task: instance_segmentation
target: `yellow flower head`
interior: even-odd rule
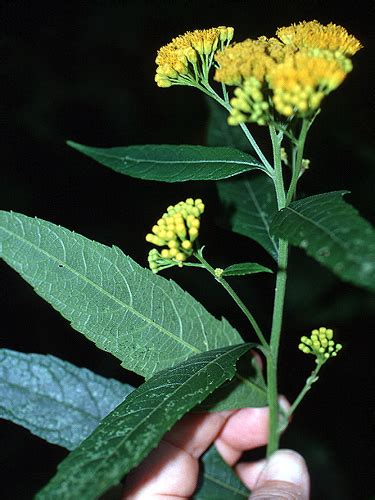
[[[216,71],[214,79],[227,85],[233,85],[237,86],[234,92],[235,96],[230,102],[233,108],[228,122],[233,125],[246,121],[256,122],[261,125],[267,123],[269,104],[266,92],[266,78],[269,72],[279,63],[283,61],[288,54],[292,54],[296,50],[292,47],[285,45],[275,38],[260,37],[256,40],[249,39],[228,47],[224,51],[217,54],[215,58],[219,66]]]
[[[272,91],[272,100],[275,108],[280,114],[288,117],[292,115],[305,116],[314,112],[319,108],[322,99],[326,95],[339,86],[346,76],[346,72],[342,68],[337,60],[312,56],[304,52],[298,52],[289,57],[282,63],[277,65],[271,70],[267,76],[269,86]]]
[[[301,117],[311,116],[317,111],[323,98],[340,85],[348,73],[352,68],[352,64],[348,56],[354,55],[362,46],[359,41],[342,27],[331,23],[325,26],[316,21],[303,22],[276,30],[278,38],[259,37],[255,40],[250,39],[229,46],[215,56],[218,66],[214,79],[222,83],[235,86],[234,97],[230,102],[232,109],[227,123],[237,125],[242,122],[255,122],[262,125],[274,120],[273,110],[286,117],[296,116]]]
[[[295,49],[291,46],[286,46],[275,38],[267,38],[263,36],[255,40],[249,39],[242,42],[236,43],[228,47],[223,51],[216,54],[215,58],[219,66],[216,71],[215,76],[215,80],[230,85],[239,85],[241,82],[250,78],[254,78],[260,82],[264,81],[265,77],[272,67],[276,64],[283,61],[288,54],[295,52]]]
[[[352,35],[350,35],[344,27],[331,23],[325,26],[321,24],[316,20],[311,21],[303,21],[297,24],[292,24],[291,26],[278,28],[276,34],[284,44],[292,44],[299,49],[321,49],[339,53],[350,56],[353,55],[362,48],[361,43]]]
[[[335,357],[342,348],[342,345],[333,341],[333,330],[323,327],[319,327],[321,328],[312,330],[310,337],[305,336],[301,337],[301,342],[298,347],[300,350],[306,354],[313,354],[316,358],[316,364],[324,364],[330,357]]]
[[[164,268],[176,264],[182,267],[183,263],[193,252],[193,243],[199,235],[200,217],[203,213],[205,208],[201,199],[195,199],[189,198],[184,202],[182,201],[173,206],[169,206],[167,210],[152,228],[152,232],[146,235],[146,241],[161,247],[165,247],[160,252],[155,248],[149,251],[148,259],[151,270],[155,273]]]
[[[168,44],[160,48],[155,61],[157,65],[155,80],[159,87],[169,87],[172,85],[182,85],[197,82],[201,79],[207,80],[210,67],[212,63],[214,54],[229,44],[233,37],[234,30],[230,27],[220,26],[220,27],[189,32],[175,38]]]

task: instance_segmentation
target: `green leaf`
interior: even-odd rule
[[[121,402],[134,389],[130,386],[123,384],[115,380],[102,377],[84,368],[79,368],[67,362],[49,355],[27,354],[0,348],[0,417],[9,420],[26,428],[36,435],[50,442],[71,450],[75,448],[97,427],[101,420]]]
[[[292,244],[305,249],[306,253],[330,269],[343,280],[375,291],[375,230],[369,223],[358,214],[357,210],[345,202],[341,197],[348,191],[338,191],[313,196],[296,201],[278,213],[272,222],[271,231],[280,238],[286,239]]]
[[[212,351],[195,356],[178,366],[161,372],[132,392],[111,414],[106,417],[95,431],[74,451],[60,464],[56,475],[47,486],[40,491],[36,498],[40,500],[45,499],[71,499],[73,491],[75,497],[84,500],[94,499],[118,482],[127,472],[139,464],[159,442],[164,434],[185,414],[225,381],[232,378],[235,373],[236,360],[249,349],[249,345],[242,344]]]
[[[34,287],[35,291],[71,322],[72,326],[102,349],[111,353],[122,361],[122,366],[148,378],[161,369],[177,365],[193,355],[216,348],[240,343],[242,339],[237,331],[224,319],[219,321],[207,312],[203,306],[176,284],[141,267],[117,247],[108,247],[51,223],[19,214],[0,211],[0,256]]]
[[[261,163],[251,156],[236,149],[225,147],[210,147],[190,145],[143,145],[107,148],[95,148],[68,141],[68,145],[98,162],[122,174],[141,179],[168,182],[175,182],[223,179],[249,171],[263,168]]]
[[[228,111],[211,98],[207,97],[206,101],[209,109],[209,117],[207,125],[207,146],[222,146],[233,147],[248,153],[253,154],[254,150],[239,126],[232,126],[228,124],[227,119],[229,115]]]
[[[240,263],[231,265],[224,269],[223,276],[239,276],[251,274],[265,272],[270,273],[274,272],[272,270],[266,267],[256,263],[244,262],[246,263]]]
[[[231,380],[224,383],[199,405],[198,411],[218,411],[248,407],[262,407],[267,405],[267,397],[266,384],[261,370],[258,363],[250,353],[242,357],[237,364],[237,372],[235,377]],[[250,343],[251,349],[259,347],[258,344]]]
[[[248,499],[250,493],[240,480],[231,467],[228,466],[217,451],[213,444],[205,454],[202,459],[203,465],[203,473],[196,492],[192,498],[195,500],[213,500],[226,499],[235,500]]]
[[[272,180],[268,177],[262,175],[250,180],[246,176],[240,179],[218,182],[217,185],[220,199],[224,204],[229,212],[229,227],[235,232],[257,241],[275,260],[277,260],[278,248],[275,238],[271,235],[269,230],[272,218],[277,212],[277,203]]]

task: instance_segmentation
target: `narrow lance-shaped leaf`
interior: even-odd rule
[[[369,289],[375,291],[375,230],[369,223],[358,214],[357,210],[345,202],[342,197],[347,191],[338,191],[313,196],[293,202],[274,217],[271,228],[272,232],[279,237],[287,240],[292,244],[305,249],[306,253],[333,271],[341,279]]]
[[[270,227],[271,221],[277,210],[277,202],[275,194],[273,182],[268,176],[260,175],[253,179],[247,177],[231,180],[218,182],[217,185],[220,199],[225,205],[227,210],[226,221],[223,221],[225,226],[229,226],[233,231],[256,241],[277,261],[278,249],[277,241],[270,233]]]
[[[0,211],[0,256],[34,287],[35,291],[71,322],[72,326],[103,350],[110,352],[121,360],[123,366],[148,378],[161,369],[176,365],[198,353],[224,346],[237,344],[243,341],[236,330],[225,320],[217,320],[205,310],[203,306],[176,284],[141,267],[117,247],[107,247],[52,223],[18,214]]]
[[[240,263],[229,266],[224,269],[223,276],[240,276],[265,272],[270,273],[274,272],[272,270],[266,267],[256,263],[244,262],[246,263]]]
[[[223,179],[256,169],[263,169],[262,164],[251,156],[237,149],[226,147],[212,147],[189,145],[138,145],[122,147],[102,148],[91,147],[68,141],[68,145],[80,152],[90,157],[99,163],[112,169],[122,174],[141,179],[168,182],[175,182]]]
[[[203,455],[203,472],[196,492],[192,498],[195,500],[213,500],[224,499],[237,500],[248,499],[250,493],[237,476],[232,468],[228,466],[217,451],[214,445]]]
[[[26,428],[36,435],[50,442],[71,450],[75,448],[97,427],[101,420],[121,402],[134,389],[129,385],[123,384],[115,380],[102,377],[84,368],[79,368],[67,362],[50,355],[28,354],[0,348],[0,417],[9,420]]]
[[[73,491],[76,498],[88,500],[97,498],[110,487],[119,482],[123,475],[140,463],[143,458],[158,444],[164,434],[168,430],[186,413],[226,380],[231,379],[235,373],[235,363],[249,348],[248,343],[212,351],[195,356],[176,367],[161,372],[132,392],[111,414],[106,417],[95,431],[74,451],[60,464],[56,475],[50,482],[37,496],[37,500],[48,499],[71,500]]]

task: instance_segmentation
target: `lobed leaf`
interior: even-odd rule
[[[97,427],[101,420],[117,406],[134,389],[129,385],[123,384],[115,380],[102,377],[84,368],[78,368],[70,363],[49,355],[29,354],[4,349],[0,349],[0,417],[9,420],[26,428],[36,435],[51,443],[56,444],[71,450],[75,448]]]
[[[266,267],[256,263],[244,262],[246,263],[240,263],[229,266],[224,269],[223,276],[239,276],[258,273],[265,272],[270,273],[274,272],[272,270]]]
[[[272,221],[271,231],[280,238],[286,239],[292,244],[303,248],[306,253],[331,270],[344,281],[348,281],[362,287],[375,291],[375,230],[369,223],[359,215],[357,210],[345,202],[341,197],[348,191],[337,191],[308,197],[294,202],[277,214]]]
[[[258,243],[277,261],[278,251],[278,245],[276,240],[270,233],[270,225],[273,217],[277,211],[277,202],[274,190],[273,181],[268,177],[262,175],[250,180],[246,176],[239,179],[217,182],[219,196],[229,212],[229,217],[228,224],[231,230],[254,240]]]
[[[192,498],[194,500],[214,500],[223,499],[240,500],[249,498],[250,493],[240,480],[231,467],[228,466],[217,451],[213,444],[204,455],[202,460],[203,464],[203,473],[196,492]]]
[[[82,145],[71,141],[67,141],[68,145],[80,152],[90,157],[99,163],[112,169],[122,174],[141,179],[168,182],[178,182],[204,180],[216,180],[226,178],[256,169],[263,169],[262,164],[251,156],[237,149],[226,147],[212,147],[189,145],[143,145],[106,148],[99,148]]]
[[[140,463],[159,442],[164,434],[186,413],[224,382],[234,376],[236,360],[251,347],[245,344],[223,348],[194,356],[180,365],[160,372],[131,393],[113,412],[104,419],[96,430],[74,451],[60,464],[56,475],[37,495],[36,500],[71,499],[73,491],[75,497],[84,500],[96,499],[110,487],[119,482],[123,475]]]
[[[198,353],[242,342],[239,333],[224,319],[219,321],[206,311],[203,306],[176,284],[141,267],[117,247],[107,247],[52,223],[18,214],[0,211],[0,256],[34,287],[35,291],[71,322],[73,328],[82,333],[99,347],[120,359],[124,367],[148,378],[158,371],[178,364]]]

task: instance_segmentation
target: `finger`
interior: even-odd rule
[[[188,498],[192,496],[196,487],[199,468],[198,459],[203,452],[210,446],[233,411],[217,412],[218,413],[192,414],[185,417],[170,431],[164,436],[163,440],[139,466],[127,476],[122,498],[129,500],[139,500],[163,498],[167,496],[169,500],[176,498]]]
[[[240,458],[243,451],[252,449],[265,445],[268,441],[269,410],[265,407],[261,408],[249,408],[238,410],[229,417],[215,444],[219,452],[228,465],[233,466]],[[286,414],[291,406],[284,396],[279,396],[279,405]]]
[[[268,436],[268,418],[269,412],[267,407],[261,408],[245,408],[237,411],[229,417],[227,421],[215,442],[216,446],[223,459],[232,467],[239,459],[243,452],[266,444]]]
[[[131,472],[126,479],[122,499],[125,500],[144,500],[169,497],[167,499],[174,498],[184,499],[191,497],[196,487],[199,467],[198,461],[185,451],[178,448],[168,442],[162,441],[157,448],[150,453],[140,466]]]
[[[309,475],[305,461],[297,452],[290,450],[279,450],[273,454],[267,462],[263,460],[259,462],[251,464],[240,464],[235,468],[241,479],[248,488],[253,490],[249,500],[265,500],[271,498],[282,498],[285,500],[294,500],[297,498],[301,500],[309,500],[310,482]]]

